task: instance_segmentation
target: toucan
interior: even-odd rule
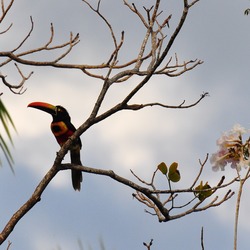
[[[71,119],[66,109],[59,105],[55,106],[51,104],[43,102],[32,102],[27,106],[34,108],[44,111],[52,115],[53,119],[51,125],[51,130],[55,137],[59,145],[62,146],[76,130],[75,126],[71,123]],[[81,165],[80,152],[82,145],[80,138],[78,137],[73,143],[69,149],[70,153],[71,162],[72,164]],[[81,187],[82,177],[82,171],[71,169],[72,180],[72,184],[74,189],[80,191]]]

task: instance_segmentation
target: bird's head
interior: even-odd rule
[[[63,107],[59,105],[55,106],[51,104],[43,102],[33,102],[29,104],[28,107],[30,107],[38,109],[48,113],[52,115],[53,119],[53,121],[70,121],[70,117],[66,109]]]

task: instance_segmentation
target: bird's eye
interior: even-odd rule
[[[61,108],[60,107],[56,107],[55,111],[56,115],[61,112]]]

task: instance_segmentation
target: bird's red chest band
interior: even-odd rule
[[[73,133],[73,131],[70,131],[67,126],[63,121],[59,121],[61,122],[53,122],[51,125],[51,129],[53,133],[56,138],[57,142],[62,146],[68,139]]]
[[[54,137],[60,136],[67,133],[68,129],[68,128],[64,122],[62,121],[58,122],[53,122],[51,125],[51,129],[53,133],[56,136]]]

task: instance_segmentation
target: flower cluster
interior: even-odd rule
[[[242,125],[236,124],[230,131],[223,133],[221,137],[217,140],[217,145],[219,146],[219,150],[211,156],[210,161],[213,167],[211,168],[215,171],[218,171],[219,169],[224,170],[227,164],[231,164],[231,167],[236,169],[239,171],[243,167],[247,168],[246,167],[250,166],[250,159],[249,155],[250,151],[250,143],[248,138],[243,144],[242,137],[242,135],[248,132],[246,129],[241,126]]]

